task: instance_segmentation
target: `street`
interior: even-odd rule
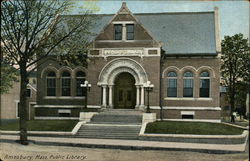
[[[196,152],[178,151],[159,151],[147,150],[149,151],[141,150],[130,150],[108,149],[84,148],[76,147],[56,146],[52,146],[38,145],[31,143],[27,146],[25,146],[15,143],[3,143],[2,141],[0,148],[1,148],[0,157],[3,161],[19,160],[23,160],[34,161],[32,160],[46,161],[50,160],[55,161],[76,161],[80,160],[89,161],[242,161],[249,160],[249,155],[248,153],[249,149],[247,146],[247,150],[245,153],[229,154],[212,154]]]

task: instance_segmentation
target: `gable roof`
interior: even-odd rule
[[[162,49],[164,50],[167,55],[217,55],[216,50],[215,25],[214,12],[184,12],[180,13],[141,13],[133,14],[140,23],[150,32],[154,39],[163,43]],[[114,16],[114,14],[100,14],[98,20],[95,25],[90,31],[97,35],[102,32],[104,28],[110,21]],[[93,41],[95,37],[93,35],[92,39]]]

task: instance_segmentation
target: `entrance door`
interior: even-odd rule
[[[136,93],[135,82],[134,78],[131,74],[127,73],[120,73],[122,74],[118,75],[115,81],[114,101],[115,105],[114,108],[135,108],[136,98]]]

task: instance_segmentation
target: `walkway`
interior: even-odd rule
[[[29,139],[30,141],[36,143],[34,144],[48,145],[67,146],[99,148],[121,149],[134,150],[166,150],[189,151],[201,152],[212,153],[235,153],[244,152],[247,143],[241,144],[228,145],[222,144],[203,144],[191,143],[169,142],[144,141],[136,140],[126,140],[104,139],[96,139],[78,138],[46,137],[42,137],[30,136]],[[20,138],[18,137],[20,136],[13,135],[1,135],[1,142],[12,142]]]

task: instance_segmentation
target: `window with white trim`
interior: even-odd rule
[[[122,24],[115,24],[114,27],[114,32],[115,30],[114,36],[115,40],[122,40]]]
[[[85,79],[86,75],[85,72],[81,71],[78,71],[76,74],[76,96],[85,96],[86,94],[86,88],[81,87],[81,84],[84,84],[86,77]]]
[[[210,94],[210,76],[208,72],[202,72],[200,75],[200,85],[199,96],[202,97],[208,97],[210,96],[209,92]]]
[[[128,24],[126,25],[126,29],[127,35],[126,36],[127,40],[134,40],[134,24]]]
[[[56,96],[56,76],[55,72],[52,71],[48,72],[48,73],[46,77],[47,83],[46,88],[47,86],[47,96]]]
[[[176,72],[169,72],[167,75],[168,86],[167,87],[167,97],[177,97],[177,76]]]
[[[61,81],[62,79],[61,83],[62,81],[61,88],[62,96],[70,96],[71,94],[71,76],[69,72],[65,71],[64,71],[61,76]]]
[[[183,76],[184,76],[183,79],[183,84],[184,82],[183,87],[183,97],[193,97],[193,73],[189,71],[187,72],[185,72]]]

